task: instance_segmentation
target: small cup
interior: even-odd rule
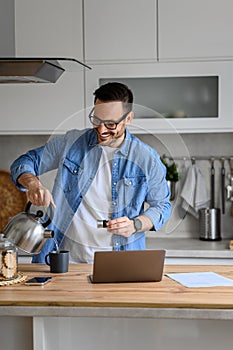
[[[65,250],[60,250],[62,251],[53,251],[49,253],[45,256],[45,260],[46,264],[50,266],[50,272],[53,273],[63,273],[68,272],[69,260],[69,251]]]

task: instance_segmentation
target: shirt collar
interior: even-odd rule
[[[118,150],[119,153],[122,153],[122,155],[127,156],[128,154],[131,141],[131,135],[128,129],[126,127],[125,134],[125,138],[123,142]]]
[[[94,146],[98,145],[97,135],[96,134],[93,128],[89,129],[89,146]]]
[[[122,153],[122,155],[127,156],[128,154],[131,141],[131,135],[128,129],[129,128],[126,128],[125,133],[125,138],[120,148],[116,149],[118,153]],[[89,146],[97,146],[98,144],[97,136],[94,130],[92,129],[90,129],[90,135],[89,142]]]

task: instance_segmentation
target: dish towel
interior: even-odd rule
[[[199,217],[199,211],[201,208],[208,207],[210,199],[208,194],[204,177],[199,169],[196,164],[192,164],[187,170],[186,174],[180,194],[181,199],[180,208],[180,214],[184,217],[188,213],[189,213],[198,219]]]

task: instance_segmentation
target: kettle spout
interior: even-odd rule
[[[45,230],[43,236],[44,234],[44,238],[46,239],[49,238],[53,238],[54,236],[54,231],[52,230]]]

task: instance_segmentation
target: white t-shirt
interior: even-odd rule
[[[108,232],[106,228],[97,228],[97,220],[107,220],[111,218],[112,205],[111,190],[111,168],[113,156],[115,149],[107,146],[104,146],[96,175],[82,202],[76,212],[61,245],[60,249],[70,250],[70,263],[93,263],[94,252],[99,251],[112,250],[113,245],[112,240],[113,239],[112,234]]]

